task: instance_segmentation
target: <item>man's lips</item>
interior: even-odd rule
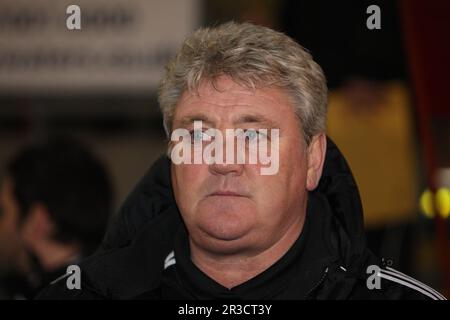
[[[247,195],[238,192],[225,190],[219,190],[221,191],[216,191],[209,194],[208,193],[208,197],[211,196],[216,196],[233,197],[247,197]]]

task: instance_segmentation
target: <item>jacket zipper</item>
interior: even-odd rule
[[[308,292],[304,297],[304,299],[307,299],[309,295],[317,289],[324,281],[328,273],[329,268],[327,267],[322,275],[320,279]]]

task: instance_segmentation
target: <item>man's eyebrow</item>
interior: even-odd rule
[[[253,123],[257,124],[266,128],[279,128],[279,126],[277,122],[262,115],[256,114],[243,114],[245,115],[241,115],[235,119],[233,123],[234,125],[248,123]]]
[[[184,117],[179,120],[175,121],[176,124],[182,127],[186,127],[190,126],[194,124],[194,121],[203,121],[201,122],[208,124],[206,125],[212,126],[213,122],[214,121],[206,116],[207,115],[201,114],[192,114],[194,115],[189,115]]]

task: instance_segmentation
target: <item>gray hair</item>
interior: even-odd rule
[[[198,30],[185,40],[177,55],[172,59],[166,67],[166,72],[159,87],[158,98],[163,117],[166,134],[170,137],[175,108],[183,92],[196,90],[202,81],[206,80],[214,82],[219,76],[227,76],[237,83],[249,88],[256,88],[266,86],[277,86],[287,91],[293,99],[294,110],[300,120],[306,142],[309,144],[313,136],[326,130],[327,96],[326,80],[321,68],[307,51],[292,39],[286,35],[268,28],[247,23],[240,23],[230,22],[213,28],[202,28]]]

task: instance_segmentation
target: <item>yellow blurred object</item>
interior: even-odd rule
[[[413,134],[414,130],[411,112],[412,108],[409,97],[409,91],[406,85],[400,82],[378,83],[373,89],[366,89],[357,87],[350,90],[339,89],[330,93],[328,119],[328,134],[341,150],[348,161],[357,182],[363,203],[365,224],[369,226],[374,226],[411,220],[417,218],[417,199],[419,195],[417,156]],[[359,99],[366,94],[369,98]]]
[[[449,217],[450,213],[450,190],[446,188],[441,188],[437,191],[436,195],[435,202],[437,212],[445,219]]]
[[[433,193],[428,189],[427,188],[422,194],[420,198],[420,208],[423,214],[427,217],[431,219],[435,216],[434,207],[434,202],[433,204],[434,198]]]

